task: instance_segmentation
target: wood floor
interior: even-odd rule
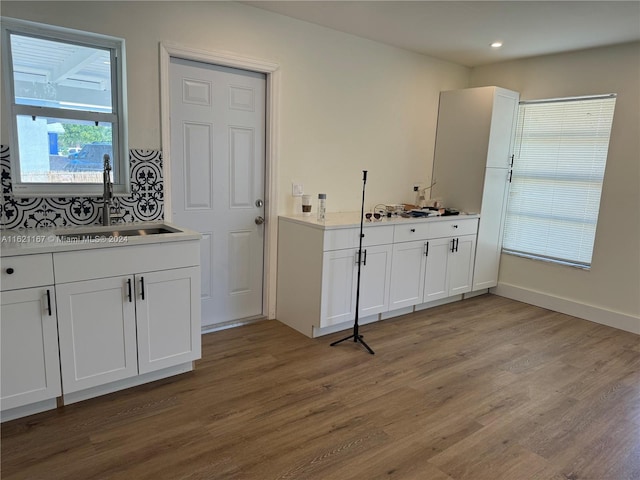
[[[194,372],[8,423],[2,424],[2,479],[164,479],[333,480],[412,479],[435,480],[640,480],[640,342],[635,335],[495,296],[486,295],[363,327],[361,333],[376,352],[374,357],[352,342],[328,347],[345,333],[310,340],[276,321],[267,321],[203,336],[203,358]]]

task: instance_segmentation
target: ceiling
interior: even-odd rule
[[[527,57],[579,50],[640,40],[640,1],[383,1],[267,1],[243,1],[242,3],[376,41],[470,67]],[[498,49],[491,48],[490,43],[501,40],[504,45]]]

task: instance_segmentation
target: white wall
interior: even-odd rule
[[[278,161],[279,213],[292,212],[291,180],[304,183],[306,194],[328,193],[328,211],[358,210],[361,198],[361,170],[368,169],[367,205],[370,209],[375,203],[413,201],[412,183],[430,181],[439,91],[467,87],[470,70],[465,68],[233,2],[18,2],[2,1],[2,15],[106,34],[125,38],[127,51],[129,111],[129,148],[160,149],[159,41],[167,41],[191,48],[225,51],[277,63],[281,66],[280,155]],[[8,138],[3,127],[2,143],[6,145]]]
[[[593,319],[608,323],[623,322],[629,329],[640,333],[640,42],[618,46],[502,63],[473,69],[471,77],[471,86],[497,85],[519,91],[523,100],[610,93],[618,93],[611,137],[594,250],[592,268],[588,271],[510,256],[502,254],[499,282],[509,287],[502,291],[523,292],[541,293],[559,304],[576,303],[592,307]]]

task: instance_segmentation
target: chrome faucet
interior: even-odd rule
[[[111,180],[111,171],[110,158],[108,154],[105,154],[103,158],[104,162],[103,179],[103,197],[102,201],[103,205],[102,218],[102,225],[111,225],[111,207],[113,196],[113,186]]]

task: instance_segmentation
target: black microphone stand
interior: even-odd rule
[[[372,355],[376,353],[364,342],[362,335],[359,334],[359,306],[360,290],[361,276],[362,254],[362,240],[364,236],[363,231],[364,210],[365,196],[365,190],[367,177],[367,173],[366,169],[363,173],[363,180],[362,199],[360,225],[358,259],[357,282],[356,295],[355,316],[353,330],[353,334],[330,344],[330,346],[334,346],[344,341],[351,339],[356,343],[361,343],[367,350]]]

